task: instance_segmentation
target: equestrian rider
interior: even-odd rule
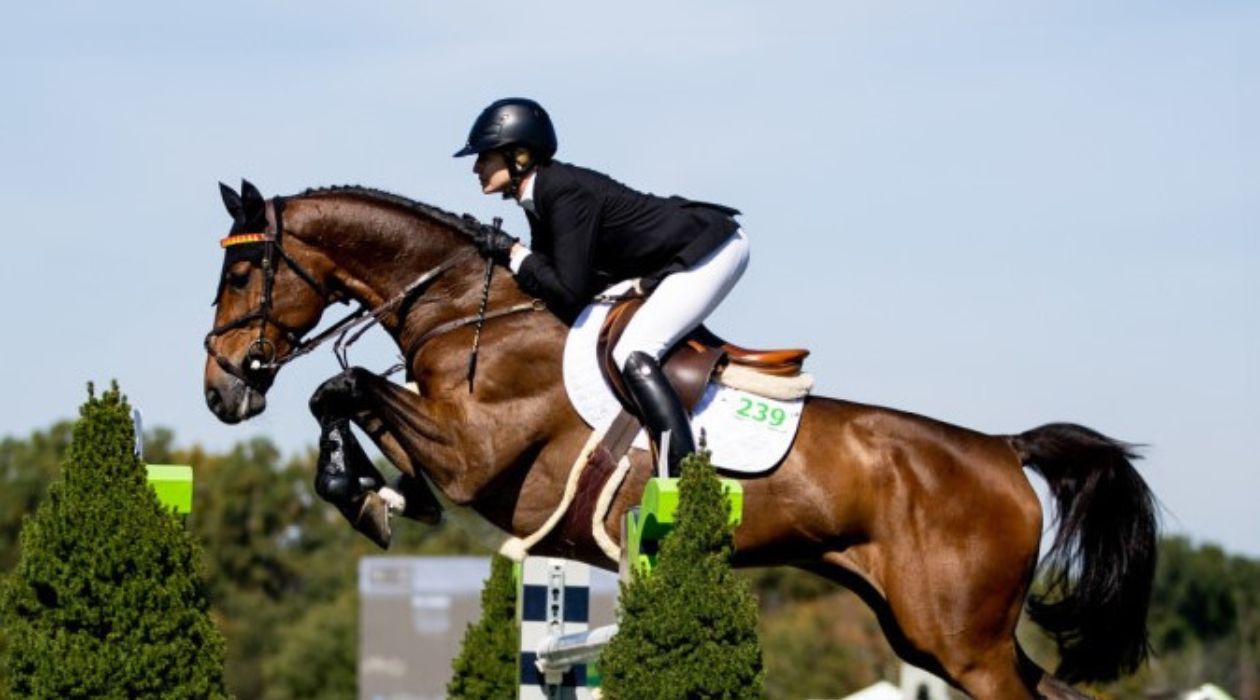
[[[733,217],[740,212],[723,206],[638,192],[599,172],[553,160],[558,141],[548,113],[531,99],[509,98],[493,102],[474,121],[465,146],[454,157],[478,155],[473,169],[484,193],[515,199],[526,212],[531,231],[531,248],[497,228],[481,227],[474,238],[481,253],[509,267],[523,290],[543,300],[569,324],[596,295],[615,282],[638,278],[640,290],[649,295],[613,350],[612,354],[657,449],[667,430],[669,474],[677,476],[680,459],[696,450],[687,414],[660,367],[663,356],[688,332],[702,323],[728,293],[745,270],[749,256],[747,238]]]

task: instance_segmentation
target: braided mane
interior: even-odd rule
[[[346,195],[402,208],[469,234],[480,223],[470,214],[460,215],[404,196],[377,189],[356,185],[338,185],[307,189],[296,196],[302,198],[339,195]]]

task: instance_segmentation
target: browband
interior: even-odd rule
[[[274,239],[269,234],[263,233],[244,233],[226,237],[220,240],[220,247],[227,248],[231,246],[246,244],[267,242]]]

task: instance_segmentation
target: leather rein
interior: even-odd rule
[[[260,373],[277,371],[287,363],[311,352],[335,336],[334,353],[341,367],[348,369],[348,348],[389,312],[474,252],[476,248],[463,248],[449,255],[441,262],[423,273],[391,298],[371,309],[363,304],[314,337],[304,340],[296,330],[272,317],[274,281],[281,260],[304,281],[317,291],[327,306],[337,301],[344,301],[339,292],[328,290],[282,247],[284,198],[275,197],[268,208],[268,232],[230,235],[219,242],[223,248],[239,245],[262,245],[263,289],[259,307],[237,318],[214,327],[206,336],[203,344],[207,352],[224,371],[254,387]],[[485,321],[521,312],[544,310],[546,305],[539,299],[488,312],[487,306],[494,267],[493,260],[487,259],[481,303],[477,313],[443,323],[425,333],[412,346],[406,357],[411,358],[428,342],[434,338],[466,326],[476,324],[473,348],[470,353],[468,374],[469,390],[472,391],[482,327]],[[236,365],[212,346],[213,338],[259,321],[259,333],[247,349],[245,366]],[[278,358],[275,344],[264,335],[268,324],[275,326],[293,348],[286,355]],[[403,367],[400,363],[386,371],[385,375],[392,374]]]

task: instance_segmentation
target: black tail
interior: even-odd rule
[[[1040,473],[1047,481],[1057,507],[1059,531],[1041,569],[1044,589],[1028,601],[1029,615],[1058,642],[1061,662],[1055,675],[1069,682],[1110,680],[1136,669],[1149,653],[1146,624],[1155,565],[1157,537],[1156,506],[1151,491],[1129,461],[1138,458],[1132,447],[1079,425],[1058,423],[1035,428],[1010,439],[1022,462]]]

